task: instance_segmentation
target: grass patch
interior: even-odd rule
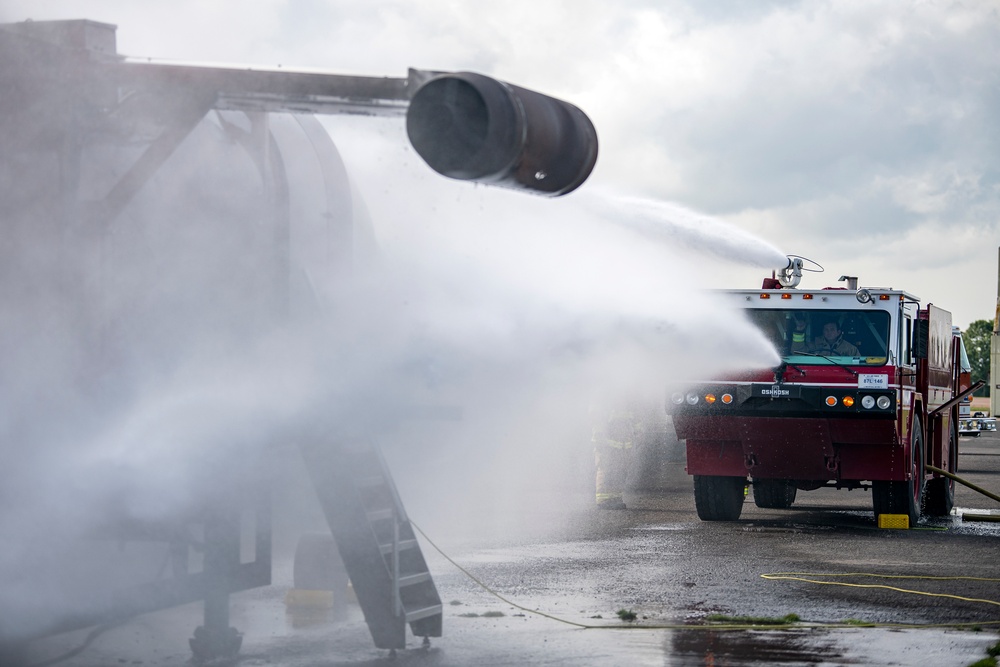
[[[997,657],[1000,656],[1000,642],[997,643],[987,649],[986,648],[986,655],[990,656],[987,658],[981,658],[968,666],[971,667],[997,667]]]
[[[843,624],[847,625],[863,627],[870,627],[875,625],[870,622],[852,618],[848,618],[841,621]]]
[[[617,615],[622,621],[631,622],[636,620],[637,614],[633,611],[622,608],[617,611]]]
[[[745,625],[754,625],[773,626],[790,625],[799,622],[801,619],[797,614],[791,613],[779,618],[765,617],[737,616],[729,616],[721,614],[712,614],[706,617],[706,620],[712,623],[721,623]]]

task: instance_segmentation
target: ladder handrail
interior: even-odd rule
[[[392,522],[393,527],[392,536],[392,561],[393,610],[396,617],[404,615],[401,595],[399,554],[400,528],[401,524],[408,521],[399,495],[386,462],[380,448],[376,442],[372,441],[368,444],[376,456],[383,478],[390,493],[393,513]]]
[[[409,522],[406,514],[400,497],[396,488],[388,467],[380,448],[377,443],[373,441],[369,443],[377,458],[382,473],[390,492],[394,508],[397,513],[397,520],[401,523]]]

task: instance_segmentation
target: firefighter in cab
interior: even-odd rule
[[[640,433],[640,428],[634,411],[629,405],[605,410],[592,408],[592,440],[595,456],[595,479],[597,507],[601,509],[626,509],[623,495],[626,484],[629,466]]]
[[[803,351],[808,353],[831,356],[859,356],[859,351],[856,346],[844,339],[844,334],[837,320],[830,319],[822,323],[822,334],[818,336],[809,344],[805,344],[806,319],[797,317],[795,329],[793,333],[792,352]]]

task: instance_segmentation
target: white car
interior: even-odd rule
[[[996,418],[988,417],[982,412],[976,412],[970,417],[959,419],[959,435],[978,437],[982,431],[997,431]]]

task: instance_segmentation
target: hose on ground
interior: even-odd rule
[[[944,476],[996,501],[1000,502],[1000,496],[992,493],[954,474],[931,465],[925,465],[925,470]]]
[[[909,624],[903,623],[870,623],[854,620],[837,623],[820,623],[798,622],[783,624],[767,622],[684,624],[642,624],[630,623],[626,625],[588,624],[565,619],[518,604],[502,596],[460,565],[431,540],[423,530],[410,519],[410,524],[441,556],[486,592],[516,609],[581,629],[627,630],[632,629],[659,630],[750,630],[825,629],[868,628],[915,629],[949,628],[966,629],[988,626],[1000,626],[1000,619],[994,620],[963,623]],[[910,575],[889,575],[870,573],[808,573],[781,572],[761,574],[761,578],[774,581],[797,581],[820,585],[833,585],[862,588],[881,588],[901,593],[953,599],[963,601],[1000,606],[1000,601],[921,591],[880,584],[863,584],[835,581],[824,581],[820,578],[855,577],[890,579],[943,580],[957,580],[987,582],[1000,582],[1000,579],[959,576],[945,577]]]

